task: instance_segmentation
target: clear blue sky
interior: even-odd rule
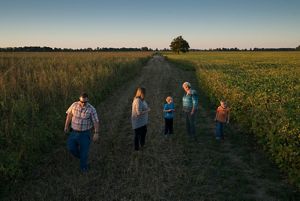
[[[295,47],[300,45],[300,0],[192,0],[73,0],[2,0],[0,4],[0,47],[33,46],[43,46],[72,48],[121,47],[133,47],[168,48],[172,39],[180,35],[189,42],[191,48],[201,48],[234,47],[242,48],[265,47]]]

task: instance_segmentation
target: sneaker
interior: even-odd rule
[[[88,173],[89,169],[88,171],[88,168],[83,168],[82,170],[81,168],[81,173],[84,174]]]

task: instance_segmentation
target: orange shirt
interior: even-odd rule
[[[220,106],[217,108],[216,115],[216,119],[217,121],[225,123],[228,119],[229,114],[229,110],[230,111],[228,107],[224,108]]]

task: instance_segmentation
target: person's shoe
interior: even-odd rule
[[[88,168],[84,168],[82,169],[81,170],[82,175],[83,174],[87,174],[89,170]]]

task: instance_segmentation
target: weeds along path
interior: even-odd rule
[[[228,138],[224,143],[216,143],[213,136],[214,130],[213,115],[206,100],[199,92],[201,108],[198,114],[198,141],[192,140],[186,137],[184,119],[181,113],[181,99],[183,92],[181,85],[185,81],[190,81],[194,87],[198,85],[194,71],[185,71],[171,66],[163,57],[155,56],[141,70],[140,76],[126,84],[117,90],[113,89],[112,94],[97,108],[100,118],[101,125],[100,142],[92,144],[90,152],[90,172],[84,175],[79,172],[79,162],[70,156],[65,149],[58,150],[54,157],[36,172],[7,200],[73,200],[125,201],[130,200],[134,201],[159,200],[181,201],[220,200],[286,200],[293,200],[297,195],[288,187],[280,181],[278,172],[264,161],[264,158],[250,148],[247,143],[240,144],[244,139],[240,141]],[[146,88],[146,99],[151,109],[149,116],[149,123],[145,150],[137,152],[133,151],[133,132],[130,121],[131,107],[134,91],[138,85]],[[164,137],[162,132],[164,124],[162,110],[165,99],[169,95],[174,97],[176,112],[174,123],[174,135],[167,138]]]

